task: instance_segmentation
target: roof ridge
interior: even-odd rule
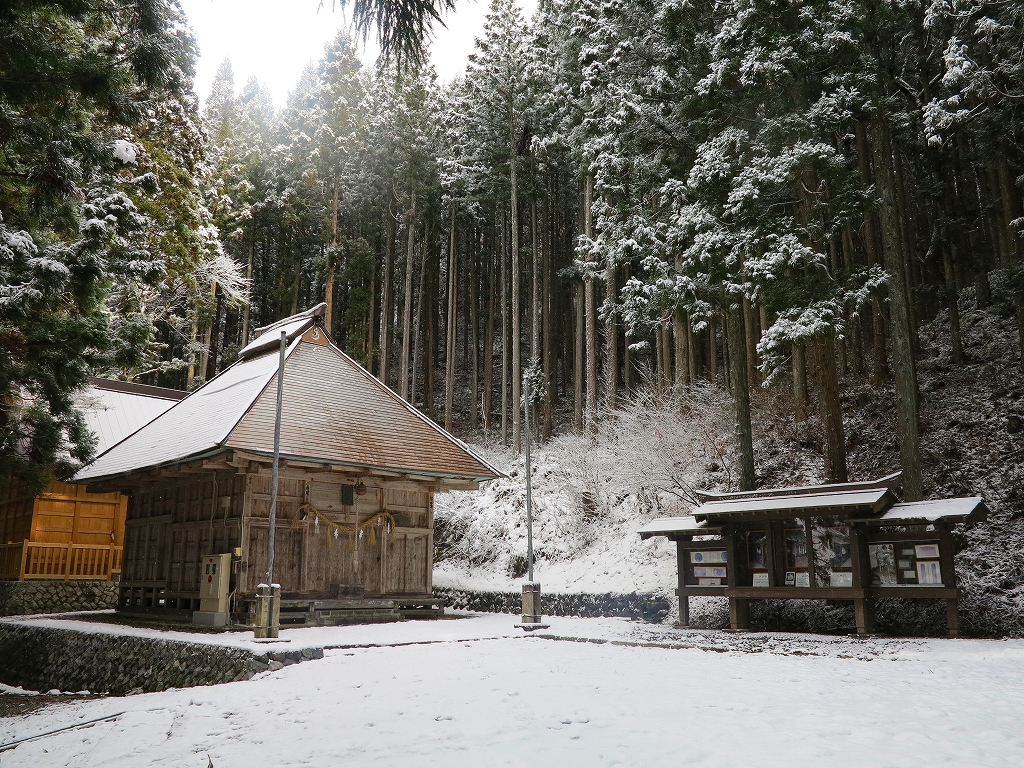
[[[99,377],[92,377],[89,381],[91,386],[96,389],[110,391],[169,400],[179,400],[188,395],[187,391],[183,390]]]
[[[258,336],[284,325],[300,320],[311,318],[324,318],[327,306],[326,302],[321,302],[313,307],[291,316],[283,318],[265,326],[253,329],[253,333]]]
[[[873,480],[788,487],[747,491],[728,492],[720,493],[696,489],[696,494],[701,497],[703,503],[717,501],[752,499],[759,498],[810,495],[818,495],[827,493],[882,489],[887,488],[891,490],[902,487],[902,470]]]

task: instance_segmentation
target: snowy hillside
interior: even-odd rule
[[[654,517],[688,512],[693,507],[691,488],[728,490],[733,487],[730,409],[724,392],[707,387],[684,397],[646,395],[603,421],[594,439],[568,434],[534,450],[535,576],[547,592],[659,593],[671,598],[676,578],[674,548],[661,538],[640,542],[636,528]],[[957,566],[963,594],[961,609],[965,631],[980,634],[1024,634],[1024,494],[1020,489],[1024,443],[1024,383],[1015,354],[1016,332],[1011,318],[972,309],[968,290],[961,309],[967,363],[954,367],[949,358],[944,315],[922,329],[920,366],[923,464],[928,497],[984,495],[993,513],[988,523],[961,532]],[[511,452],[480,444],[476,447],[509,476],[484,485],[480,492],[443,494],[436,499],[437,543],[436,585],[444,588],[517,591],[525,573],[526,536],[523,461]],[[780,387],[756,393],[755,454],[759,486],[770,487],[821,482],[820,424],[816,417],[794,426],[788,390]],[[851,480],[875,478],[899,468],[899,455],[891,423],[895,397],[890,386],[859,383],[842,391]],[[763,617],[765,626],[828,628],[832,606],[807,606],[820,617],[774,608]],[[900,604],[879,607],[880,618],[913,632],[927,629],[931,609]]]
[[[658,516],[683,513],[693,507],[692,487],[729,487],[729,442],[720,436],[729,434],[728,409],[722,394],[703,387],[684,397],[643,397],[603,421],[594,439],[568,433],[533,451],[534,544],[536,552],[535,577],[547,592],[673,593],[675,581],[675,547],[661,538],[641,541],[636,531],[644,523]],[[478,445],[478,449],[508,476],[485,484],[481,491],[440,494],[436,499],[437,560],[434,579],[437,586],[477,590],[517,591],[525,573],[527,548],[524,459],[511,452]]]

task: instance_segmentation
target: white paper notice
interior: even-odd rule
[[[830,576],[830,587],[852,587],[852,572],[833,572]]]

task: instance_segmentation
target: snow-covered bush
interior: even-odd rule
[[[731,488],[732,430],[728,395],[710,386],[696,386],[685,392],[656,393],[646,389],[621,408],[601,414],[595,434],[565,434],[534,450],[533,488],[536,577],[554,591],[670,593],[675,582],[674,546],[660,538],[642,542],[635,529],[656,516],[685,513],[695,504],[694,488]],[[486,484],[479,493],[458,492],[439,496],[435,505],[437,570],[434,578],[439,585],[475,589],[511,589],[526,571],[526,518],[523,456],[492,447],[482,447],[484,454],[508,476]]]

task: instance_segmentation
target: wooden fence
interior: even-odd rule
[[[110,580],[114,574],[120,573],[123,547],[114,545],[95,545],[25,542],[14,544],[0,545],[0,579],[9,580],[49,579],[58,580],[88,579],[93,580]]]

